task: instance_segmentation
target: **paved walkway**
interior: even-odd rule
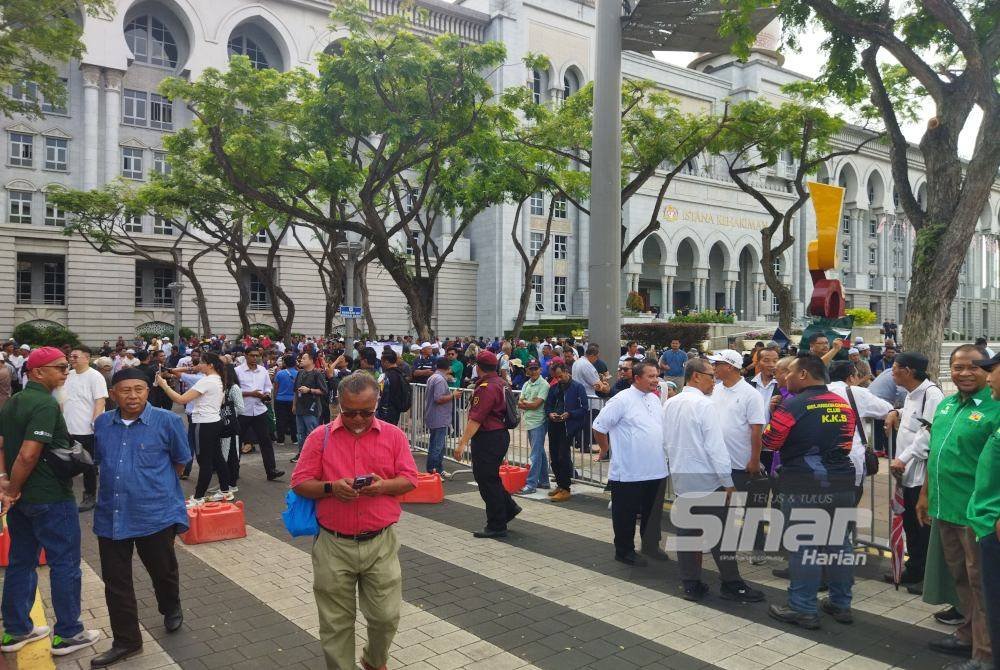
[[[446,483],[446,502],[438,505],[408,505],[398,528],[404,577],[403,615],[389,667],[395,670],[510,670],[529,667],[544,670],[656,668],[795,669],[938,669],[952,660],[927,650],[926,640],[946,629],[929,616],[939,608],[881,582],[886,560],[876,555],[859,571],[855,593],[856,623],[846,627],[825,619],[821,631],[805,631],[785,626],[767,617],[766,604],[742,606],[712,596],[696,605],[680,599],[675,561],[639,570],[614,562],[607,497],[595,488],[580,493],[563,506],[550,503],[541,495],[522,499],[523,510],[506,541],[474,540],[470,532],[483,526],[482,502],[467,478]],[[249,456],[244,464],[239,496],[247,503],[248,538],[197,546],[178,545],[186,626],[173,636],[165,633],[146,574],[136,560],[135,572],[145,644],[144,653],[117,666],[125,670],[180,668],[187,670],[324,668],[311,585],[310,540],[290,540],[280,521],[285,485],[265,482],[259,457]],[[81,518],[84,528],[84,624],[109,632],[95,541],[88,513]],[[106,638],[94,648],[52,663],[45,655],[6,656],[8,667],[25,670],[89,668],[89,657],[111,645]],[[786,582],[770,575],[777,561],[765,566],[740,565],[745,577],[766,592],[769,602],[783,602]],[[42,574],[42,601],[48,603],[48,578]],[[717,595],[717,579],[710,573],[707,580]],[[292,451],[284,448],[278,462],[286,462]],[[358,628],[359,654],[364,636],[363,625]]]

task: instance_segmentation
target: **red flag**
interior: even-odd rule
[[[897,481],[890,504],[891,520],[890,544],[892,559],[892,569],[893,581],[898,591],[900,582],[903,571],[905,548],[903,522],[904,503],[902,489]]]

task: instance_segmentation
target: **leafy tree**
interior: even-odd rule
[[[780,0],[777,5],[790,42],[795,46],[797,33],[816,20],[827,35],[820,48],[828,58],[818,81],[845,102],[854,106],[867,100],[885,128],[890,145],[891,171],[899,203],[917,235],[905,321],[906,345],[936,360],[950,308],[958,288],[959,273],[1000,166],[1000,7],[995,0],[925,0],[921,2],[892,3],[881,0]],[[923,102],[935,110],[917,146],[926,174],[926,201],[919,202],[908,175],[911,168],[908,143],[900,127]],[[753,40],[747,19],[753,10],[772,3],[768,0],[738,0],[730,5],[722,31],[738,37],[736,51],[746,55]],[[972,155],[966,160],[959,155],[958,138],[976,106],[983,112]]]
[[[323,231],[313,231],[313,240],[304,239],[299,230],[302,226],[293,226],[291,230],[292,237],[317,269],[324,297],[325,306],[323,334],[328,335],[333,333],[335,317],[339,314],[339,306],[345,303],[345,292],[344,279],[346,271],[341,254],[337,248],[337,239]],[[319,249],[315,248],[315,243],[319,243]]]
[[[368,21],[366,4],[347,0],[340,2],[333,19],[352,33],[331,52],[317,55],[318,75],[298,69],[287,73],[254,69],[244,57],[233,58],[227,72],[208,69],[196,83],[170,79],[161,89],[168,97],[185,100],[196,121],[167,140],[174,164],[182,163],[222,182],[231,193],[231,204],[249,212],[262,209],[337,236],[350,230],[361,234],[371,246],[361,263],[377,260],[391,276],[407,301],[419,338],[430,338],[435,286],[441,267],[475,216],[504,197],[504,187],[490,175],[490,159],[498,149],[497,126],[514,123],[512,114],[492,101],[493,92],[483,74],[503,63],[504,49],[501,44],[468,45],[452,34],[428,40],[412,34],[402,16]],[[400,253],[399,238],[408,239],[414,256]],[[442,234],[445,220],[451,222],[449,235]]]
[[[712,149],[724,159],[729,176],[738,187],[753,198],[765,211],[772,221],[761,230],[762,250],[760,265],[767,286],[779,301],[779,326],[791,333],[793,306],[791,287],[783,283],[774,263],[795,243],[793,228],[796,218],[810,196],[805,184],[807,176],[817,171],[820,165],[836,157],[857,153],[862,147],[878,138],[875,134],[853,148],[835,149],[831,141],[844,124],[842,120],[832,116],[819,106],[808,101],[793,101],[774,106],[766,100],[757,99],[737,103],[730,108],[730,121],[712,143]],[[795,161],[795,174],[787,181],[793,192],[779,196],[771,189],[766,188],[767,175],[782,158],[783,152],[789,152]]]
[[[648,223],[630,239],[623,235],[620,265],[625,266],[630,256],[646,238],[661,227],[658,216],[669,185],[685,164],[701,154],[727,123],[727,109],[722,114],[681,112],[677,100],[648,80],[625,79],[622,92],[622,184],[621,199],[623,205],[662,170],[662,177]],[[521,109],[528,122],[516,130],[518,140],[530,147],[550,152],[589,172],[592,162],[593,83],[589,83],[557,106],[534,102],[528,87],[510,89],[507,94],[508,103]],[[545,57],[532,56],[528,60],[529,67],[546,68]],[[590,211],[582,199],[570,197],[572,204],[589,217]],[[573,183],[560,183],[564,192],[572,194],[576,189]]]
[[[0,115],[9,116],[20,113],[36,116],[41,115],[41,101],[58,106],[64,105],[66,93],[57,68],[53,64],[80,57],[85,49],[81,41],[82,27],[78,19],[81,11],[93,17],[110,11],[113,6],[112,0],[4,0],[0,9],[0,87],[13,87],[19,95],[12,97],[0,96]]]
[[[49,199],[69,214],[64,231],[67,235],[77,234],[96,251],[161,263],[166,255],[179,275],[185,279],[194,291],[201,332],[207,334],[211,332],[206,296],[196,265],[209,253],[220,251],[220,242],[208,243],[197,235],[175,208],[163,208],[160,199],[147,187],[137,190],[130,189],[118,182],[91,191],[57,190],[49,192]],[[125,223],[126,219],[135,216],[160,217],[168,221],[177,233],[171,238],[156,237],[134,232]],[[184,242],[194,242],[202,248],[189,254],[183,247]]]

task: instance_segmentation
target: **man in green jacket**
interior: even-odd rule
[[[954,633],[930,642],[929,647],[940,652],[970,659],[947,666],[947,670],[986,670],[992,668],[992,654],[985,612],[985,604],[982,590],[980,553],[968,514],[969,501],[975,486],[977,465],[986,442],[1000,426],[1000,401],[994,400],[986,383],[986,372],[977,364],[987,357],[985,351],[974,345],[961,345],[952,352],[950,360],[951,377],[959,392],[943,400],[939,405],[933,422],[926,480],[917,507],[918,518],[924,523],[936,520],[945,560],[954,579],[966,620]]]
[[[967,513],[973,532],[979,540],[980,566],[982,573],[982,587],[987,613],[987,622],[992,649],[1000,648],[1000,426],[998,426],[988,440],[981,454],[976,473],[975,488],[969,502]],[[988,372],[988,382],[994,400],[1000,401],[1000,353],[989,359],[981,361],[977,364]]]

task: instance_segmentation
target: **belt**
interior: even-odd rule
[[[360,542],[368,541],[382,534],[389,526],[383,528],[378,530],[368,531],[354,535],[343,534],[329,529],[320,525],[323,530],[337,538]]]

